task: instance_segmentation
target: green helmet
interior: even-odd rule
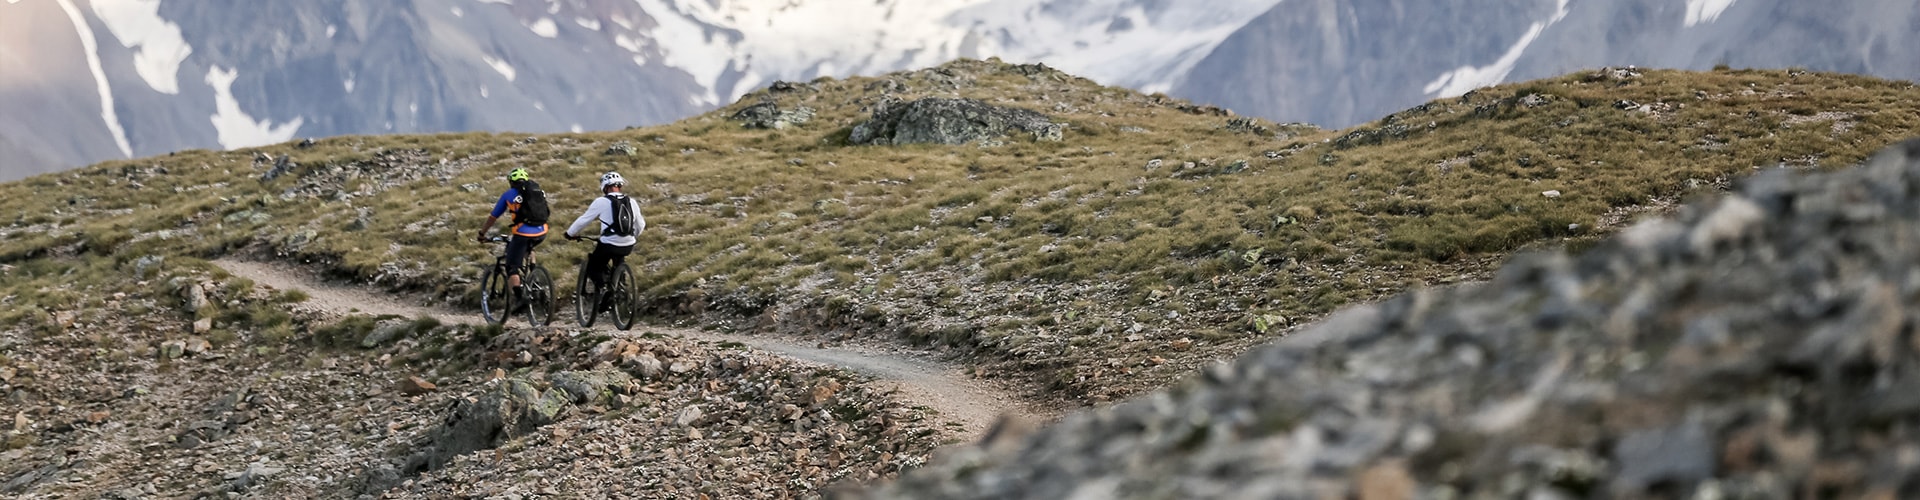
[[[528,180],[530,177],[529,172],[524,168],[515,168],[509,172],[507,177],[510,182],[515,182]]]

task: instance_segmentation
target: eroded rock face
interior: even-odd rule
[[[540,389],[528,380],[509,379],[476,397],[456,402],[438,427],[424,435],[423,439],[400,469],[389,466],[369,468],[360,479],[359,491],[376,492],[390,488],[408,476],[443,467],[459,455],[496,447],[508,440],[524,436],[563,417],[562,413],[569,409],[572,396],[560,389]]]
[[[1489,284],[1411,292],[1392,300],[1339,313],[1315,328],[1206,371],[1192,383],[1103,411],[1079,414],[1012,445],[965,450],[868,494],[875,498],[1186,498],[1688,497],[1709,493],[1736,498],[1787,498],[1814,491],[1839,497],[1914,497],[1920,490],[1920,396],[1920,338],[1909,315],[1920,303],[1920,139],[1892,147],[1861,168],[1821,175],[1761,174],[1726,199],[1682,211],[1676,219],[1642,223],[1583,255],[1542,254],[1517,257]]]
[[[927,143],[956,145],[996,140],[1018,131],[1025,133],[1036,140],[1060,141],[1065,126],[1040,113],[1020,108],[996,106],[974,99],[954,98],[926,98],[913,101],[889,104],[875,111],[872,120],[855,126],[848,141],[860,145],[921,144]]]

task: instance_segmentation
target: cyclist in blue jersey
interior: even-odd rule
[[[513,213],[510,229],[511,236],[507,244],[505,252],[509,286],[517,297],[523,293],[520,272],[531,251],[542,242],[548,231],[546,227],[549,211],[544,194],[537,183],[531,180],[526,168],[515,168],[508,175],[509,189],[500,196],[477,237],[480,242],[488,242],[487,233],[501,216],[509,212]]]

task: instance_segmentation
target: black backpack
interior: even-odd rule
[[[633,207],[629,198],[623,194],[611,193],[605,196],[611,203],[611,223],[606,226],[605,233],[616,236],[629,236],[634,235],[636,226]]]
[[[537,183],[530,181],[526,181],[518,187],[521,200],[518,208],[515,212],[514,222],[518,224],[536,226],[542,226],[546,224],[550,215],[548,204],[543,192]]]

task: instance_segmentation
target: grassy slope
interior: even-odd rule
[[[669,125],[612,132],[526,136],[494,134],[340,137],[303,150],[285,144],[256,150],[298,162],[296,173],[262,184],[255,151],[195,152],[117,162],[0,185],[0,255],[13,305],[0,321],[33,326],[58,311],[98,309],[99,297],[46,291],[51,280],[103,280],[148,254],[215,256],[253,247],[385,285],[471,303],[475,279],[494,248],[469,242],[508,168],[527,165],[547,187],[558,218],[576,215],[594,195],[599,172],[619,169],[643,200],[650,227],[637,254],[651,309],[661,317],[699,317],[730,328],[779,327],[890,335],[963,347],[988,371],[1011,370],[1063,393],[1102,399],[1150,386],[1339,307],[1411,287],[1480,275],[1505,253],[1531,245],[1586,241],[1616,229],[1635,212],[1776,164],[1837,169],[1920,128],[1920,92],[1912,84],[1852,76],[1780,71],[1582,73],[1446,98],[1345,132],[1257,123],[1265,131],[1230,130],[1228,116],[1049,71],[1030,75],[998,62],[960,61],[937,68],[878,77],[815,81],[815,90],[749,95],[731,107]],[[846,132],[887,87],[881,79],[906,85],[897,97],[963,96],[1042,111],[1071,124],[1062,143],[1010,139],[1003,146],[845,146]],[[779,131],[746,129],[724,117],[762,98],[818,111],[813,122]],[[565,284],[586,247],[554,239],[541,254]],[[607,154],[617,141],[629,141],[637,156]]]

